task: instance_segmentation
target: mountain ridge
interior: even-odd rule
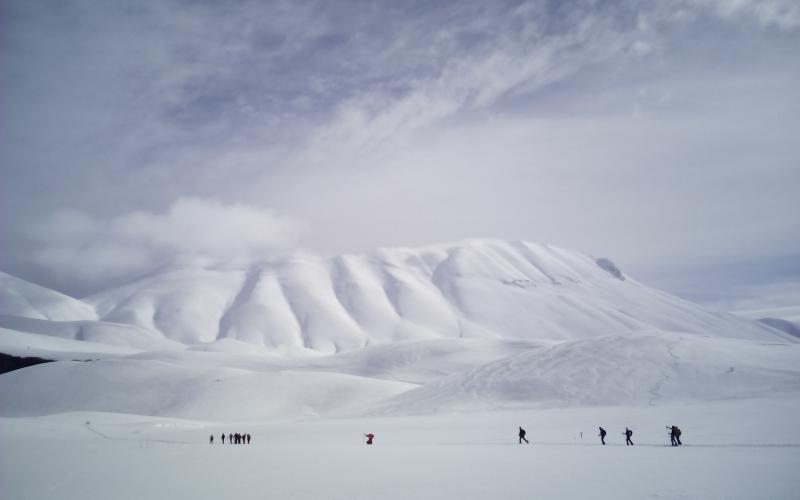
[[[86,315],[93,312],[100,324],[133,327],[185,346],[236,340],[257,350],[285,355],[314,355],[344,352],[387,342],[444,338],[481,338],[569,340],[648,330],[663,330],[726,337],[795,339],[764,324],[712,311],[644,285],[624,274],[612,261],[552,246],[520,241],[473,239],[420,247],[380,248],[368,253],[321,257],[306,251],[249,262],[207,265],[181,264],[79,300],[63,296],[62,300],[71,307],[82,304],[76,318],[62,313],[60,321],[87,321]],[[13,286],[4,293],[22,295],[29,287]],[[9,322],[0,317],[0,325],[13,329],[22,322]],[[34,313],[23,307],[17,316]],[[70,334],[61,328],[59,335],[68,338]],[[165,349],[165,342],[153,348]],[[147,348],[140,342],[134,347]]]

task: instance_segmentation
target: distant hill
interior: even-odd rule
[[[343,255],[329,258],[302,253],[235,266],[173,267],[80,301],[6,275],[1,275],[0,327],[144,349],[162,349],[232,340],[280,355],[326,354],[356,350],[369,345],[398,341],[461,338],[574,340],[641,331],[658,330],[747,339],[788,339],[789,335],[758,322],[708,310],[635,281],[611,261],[552,246],[519,241],[473,240],[418,248],[380,249],[364,255]],[[47,325],[30,320],[78,321],[82,323]]]

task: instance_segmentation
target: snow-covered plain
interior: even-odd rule
[[[381,250],[368,255],[325,258],[303,254],[245,264],[171,268],[81,300],[0,274],[0,353],[59,360],[0,374],[0,499],[189,498],[562,498],[795,499],[799,490],[800,431],[794,427],[800,406],[800,343],[796,337],[762,323],[706,309],[635,282],[610,261],[544,245],[479,240],[417,249]],[[249,446],[219,445],[221,432],[250,432],[256,440]],[[681,425],[686,446],[670,448],[664,425]],[[527,427],[533,445],[517,446],[516,427]],[[624,427],[634,428],[635,448],[621,446]],[[596,434],[600,424],[609,431],[608,446],[600,447]],[[378,435],[374,447],[362,444],[366,431]]]
[[[66,500],[107,499],[398,499],[584,499],[795,500],[800,489],[800,430],[795,423],[800,407],[796,398],[769,400],[725,401],[659,406],[570,408],[387,418],[319,419],[290,422],[204,422],[92,413],[73,413],[22,419],[0,419],[0,475],[3,497],[24,500],[55,498]],[[254,438],[250,445],[219,444],[220,433],[249,432]],[[684,447],[669,447],[665,426],[674,423],[682,425]],[[531,445],[517,445],[517,425],[528,429]],[[634,447],[624,447],[623,427],[634,428]],[[608,429],[607,446],[600,446],[596,426]],[[376,433],[374,446],[363,445],[363,432]],[[211,432],[218,438],[213,446],[207,443]]]

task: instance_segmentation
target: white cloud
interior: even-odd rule
[[[137,211],[105,219],[74,210],[59,210],[28,230],[31,236],[38,244],[32,256],[36,263],[67,280],[91,287],[97,283],[146,272],[157,266],[181,260],[192,259],[210,263],[264,257],[293,248],[297,243],[302,227],[300,223],[270,210],[237,204],[224,204],[217,201],[195,198],[180,198],[164,213]]]
[[[622,64],[631,56],[642,57],[653,49],[646,41],[637,39],[647,28],[627,27],[619,30],[606,15],[584,17],[563,32],[546,37],[539,33],[545,20],[536,16],[528,19],[529,28],[501,33],[490,42],[472,51],[463,51],[452,54],[433,75],[407,81],[402,93],[389,89],[369,87],[340,102],[333,116],[311,135],[305,146],[310,164],[353,163],[369,158],[363,163],[373,162],[376,152],[391,156],[407,146],[408,135],[430,128],[437,128],[440,123],[461,114],[485,110],[511,94],[532,94],[546,86],[563,80],[589,65],[601,65],[613,58],[616,64]]]
[[[0,229],[0,266],[5,270],[53,286],[41,268],[85,271],[95,280],[188,255],[210,254],[222,259],[267,252],[296,240],[297,227],[282,216],[251,207],[266,205],[309,224],[315,251],[361,251],[379,245],[407,245],[477,236],[534,239],[601,253],[644,269],[719,259],[769,261],[771,255],[797,248],[796,194],[800,189],[796,164],[800,67],[796,55],[797,3],[784,0],[675,0],[660,2],[610,2],[556,1],[371,3],[286,1],[105,3],[78,0],[56,6],[18,1],[0,19],[0,129]],[[165,211],[161,208],[181,196],[194,196]],[[38,226],[35,246],[23,233]],[[201,218],[212,231],[193,231]]]
[[[724,18],[754,19],[765,27],[776,27],[782,30],[794,30],[800,28],[800,4],[795,0],[693,0],[698,4],[710,7],[720,16]]]

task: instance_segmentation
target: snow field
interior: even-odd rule
[[[384,403],[378,413],[403,414],[540,406],[630,405],[660,404],[666,401],[709,400],[736,397],[757,397],[772,393],[797,394],[800,389],[800,347],[796,344],[768,343],[661,332],[651,332],[632,335],[610,336],[526,349],[509,357],[461,371],[402,394]]]
[[[546,245],[485,239],[415,249],[383,249],[367,254],[325,258],[303,253],[248,264],[174,267],[80,301],[0,273],[0,353],[61,360],[4,373],[0,384],[0,498],[157,498],[286,498],[385,499],[430,498],[797,499],[800,431],[793,427],[800,407],[800,343],[796,337],[753,321],[711,311],[632,281],[611,262]],[[250,432],[253,445],[219,445],[220,432]],[[683,428],[684,447],[669,448],[666,424]],[[517,426],[524,426],[533,445],[517,446]],[[622,447],[624,427],[633,428],[635,447]],[[600,424],[609,431],[608,446],[600,447],[596,432]],[[363,445],[364,432],[376,433],[376,446]],[[207,445],[213,431],[218,444]]]
[[[800,388],[800,344],[751,341],[662,332],[650,332],[557,343],[490,340],[443,339],[385,344],[333,356],[292,358],[219,352],[184,351],[148,352],[102,359],[48,363],[10,372],[0,376],[0,416],[34,416],[77,411],[97,411],[206,420],[251,420],[362,414],[400,415],[515,408],[626,405],[659,405],[674,401],[701,401],[728,398],[798,395]]]
[[[696,500],[794,499],[800,485],[800,434],[793,417],[800,409],[796,398],[724,401],[656,407],[605,407],[533,410],[384,418],[322,419],[288,422],[199,422],[106,414],[72,413],[37,418],[3,419],[0,423],[0,479],[9,498],[26,499],[57,497],[63,499],[127,498],[174,499],[396,499],[419,498],[488,499],[558,498],[567,500],[591,498],[628,499],[661,498]],[[253,435],[252,445],[218,445],[221,432],[247,432]],[[681,425],[685,446],[669,447],[665,425]],[[531,445],[517,445],[517,426],[527,428]],[[624,447],[623,427],[632,427],[635,447]],[[607,446],[600,446],[596,426],[608,429]],[[364,446],[364,432],[376,433],[375,446]],[[208,434],[215,433],[218,444],[208,445]]]
[[[294,418],[300,416],[310,417],[362,410],[379,401],[414,387],[406,383],[372,379],[344,374],[286,370],[249,371],[234,368],[176,365],[150,360],[117,359],[85,362],[42,363],[37,370],[23,369],[4,374],[0,380],[0,414],[10,416],[31,416],[78,411],[93,411],[187,418],[218,419]]]
[[[368,413],[389,415],[555,406],[658,405],[672,401],[697,401],[793,394],[800,392],[800,344],[769,343],[658,332],[557,343],[445,339],[385,344],[335,356],[289,359],[277,357],[194,351],[149,352],[105,359],[48,363],[10,372],[0,377],[0,416],[34,416],[75,411],[98,411],[207,420],[271,419]]]

